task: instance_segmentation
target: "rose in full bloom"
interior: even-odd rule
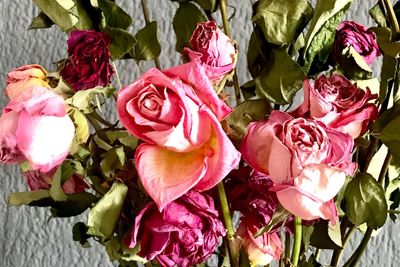
[[[307,116],[318,119],[323,122],[329,127],[348,134],[355,138],[365,133],[370,122],[376,119],[378,115],[378,109],[375,104],[368,102],[377,98],[377,94],[372,94],[368,87],[365,91],[359,88],[343,76],[339,75],[333,75],[329,77],[322,75],[313,82],[309,80],[304,80],[304,99],[303,104],[293,113],[297,116]]]
[[[30,87],[34,86],[38,86],[49,87],[49,86],[46,80],[47,72],[42,66],[34,64],[35,65],[25,65],[15,69],[9,72],[7,76],[7,81],[6,94],[10,100],[14,98],[23,91]]]
[[[344,183],[346,175],[353,175],[356,165],[350,161],[353,147],[353,140],[349,135],[327,128],[322,122],[303,118],[294,118],[286,113],[274,110],[266,121],[252,122],[248,127],[248,131],[242,142],[241,151],[245,160],[255,169],[269,176],[273,182],[277,197],[282,206],[293,214],[305,220],[311,220],[319,218],[328,219],[334,223],[337,215],[335,206],[332,200]]]
[[[190,60],[200,60],[204,65],[207,75],[211,81],[219,81],[235,67],[237,51],[234,44],[229,37],[222,32],[214,21],[209,21],[207,22],[198,23],[197,26],[190,39],[191,48],[185,48],[184,51]]]
[[[376,58],[376,57],[381,55],[376,39],[375,33],[369,30],[364,26],[353,21],[343,21],[339,26],[336,32],[334,45],[333,48],[333,58],[336,62],[340,62],[342,55],[342,51],[346,48],[350,46],[362,57],[367,64],[371,64]]]
[[[213,199],[207,195],[191,190],[180,198],[167,205],[161,213],[153,202],[148,204],[137,216],[131,233],[128,234],[125,239],[126,245],[130,248],[134,248],[139,241],[140,243],[140,250],[138,255],[148,260],[156,259],[164,267],[172,267],[176,266],[185,267],[191,266],[202,262],[211,256],[218,246],[220,237],[224,236],[226,231],[218,217],[218,212],[214,206]]]
[[[50,189],[53,178],[56,171],[56,167],[48,172],[44,173],[36,170],[29,170],[22,173],[28,186],[31,191],[43,189]],[[84,192],[86,191],[84,190],[90,187],[85,182],[82,177],[74,173],[68,180],[64,182],[62,186],[63,190],[66,194],[70,194]]]
[[[242,221],[239,225],[237,232],[237,235],[242,239],[244,250],[245,250],[252,265],[250,266],[267,265],[273,260],[279,260],[283,250],[279,236],[276,232],[265,232],[260,236],[254,239],[254,235],[259,229],[255,225],[251,224],[247,224],[247,221]]]
[[[216,94],[201,65],[194,61],[162,72],[156,69],[151,69],[135,82],[121,90],[118,95],[117,108],[120,121],[129,132],[146,142],[140,145],[136,150],[135,161],[139,176],[145,189],[161,210],[169,203],[194,188],[199,191],[204,191],[210,189],[223,179],[232,169],[236,167],[240,159],[240,155],[224,132],[219,122],[232,111]]]
[[[0,145],[1,143],[0,158],[1,162],[17,163],[27,160],[32,168],[32,169],[46,172],[62,163],[68,154],[74,135],[75,130],[74,125],[66,112],[66,105],[62,97],[41,86],[34,86],[25,90],[12,99],[4,109],[0,121]]]
[[[105,86],[109,84],[114,71],[110,61],[111,55],[109,49],[110,38],[104,33],[91,30],[71,31],[68,41],[68,49],[69,57],[60,73],[64,80],[76,91],[97,87],[95,86]]]

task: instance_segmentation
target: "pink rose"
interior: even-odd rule
[[[4,162],[17,163],[27,160],[30,164],[32,169],[46,172],[63,162],[67,155],[74,136],[75,129],[73,123],[66,112],[66,105],[62,97],[40,86],[35,86],[27,89],[22,92],[10,101],[8,105],[4,108],[3,113],[0,119],[0,138],[1,144],[0,161]]]
[[[34,64],[36,65],[25,65],[21,67],[15,69],[8,73],[7,80],[6,95],[11,99],[15,98],[19,94],[23,91],[30,87],[34,86],[38,86],[49,87],[48,83],[46,82],[46,78],[47,72],[42,66]]]
[[[218,212],[215,208],[213,199],[207,195],[192,190],[178,199],[168,204],[162,212],[159,211],[154,203],[148,203],[136,217],[133,227],[132,232],[127,235],[125,239],[125,244],[130,248],[135,247],[140,241],[140,250],[138,255],[148,260],[156,259],[161,266],[166,267],[175,267],[173,266],[188,267],[203,262],[213,254],[219,244],[221,237],[225,235],[225,230],[222,223],[218,217]]]
[[[114,70],[110,62],[111,55],[109,48],[110,38],[105,33],[92,30],[71,31],[68,41],[68,49],[69,57],[60,73],[65,80],[72,88],[75,91],[83,90],[93,88],[97,86],[105,86],[110,83]]]
[[[381,55],[378,45],[376,41],[376,37],[374,32],[370,31],[364,26],[353,21],[343,21],[339,26],[336,32],[334,45],[333,48],[333,57],[336,62],[339,62],[342,56],[342,51],[346,48],[350,46],[359,54],[361,55],[367,64],[371,64],[376,58],[376,57]]]
[[[184,52],[188,57],[190,61],[197,60],[203,63],[206,71],[206,73],[210,80],[218,82],[235,67],[236,57],[237,54],[235,46],[231,39],[222,32],[214,21],[210,21],[206,22],[198,23],[196,28],[191,37],[190,42],[192,49],[186,48],[185,47]]]
[[[219,122],[232,111],[216,94],[201,65],[195,62],[185,64],[162,72],[156,69],[151,69],[135,82],[119,92],[117,103],[117,108],[121,123],[132,134],[146,142],[137,148],[135,156],[136,167],[144,188],[157,204],[161,211],[169,203],[187,192],[192,188],[202,191],[210,189],[223,179],[239,163],[240,155],[224,132]]]
[[[33,191],[43,189],[50,189],[53,178],[56,171],[56,167],[48,172],[44,173],[36,170],[31,170],[23,172],[23,175],[27,183],[30,190]],[[64,182],[62,186],[63,190],[66,194],[71,194],[76,193],[85,192],[85,189],[89,188],[89,187],[82,177],[74,173],[68,180]]]
[[[260,236],[254,239],[254,234],[260,229],[252,225],[247,225],[243,220],[239,225],[237,232],[237,235],[242,239],[243,243],[243,247],[252,265],[250,266],[267,265],[273,260],[279,260],[283,250],[279,236],[276,232],[267,232]]]
[[[329,127],[348,134],[355,138],[365,133],[370,122],[376,119],[378,115],[378,109],[375,104],[368,102],[377,98],[377,94],[372,94],[368,87],[366,91],[358,88],[343,76],[339,75],[335,75],[328,77],[322,75],[313,83],[309,80],[304,80],[304,99],[303,104],[293,113],[297,116],[306,116],[320,120]]]
[[[279,111],[273,111],[268,120],[251,123],[248,127],[248,131],[242,142],[241,151],[245,160],[255,169],[269,176],[273,183],[279,201],[285,209],[305,220],[310,220],[318,218],[330,219],[333,223],[337,215],[335,205],[330,201],[338,192],[344,183],[346,175],[353,175],[356,165],[350,161],[353,147],[353,140],[349,135],[330,129],[320,122],[302,118],[294,118],[287,114]]]

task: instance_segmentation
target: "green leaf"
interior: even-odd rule
[[[76,108],[84,113],[90,113],[94,111],[97,106],[98,108],[98,103],[95,98],[99,96],[103,96],[107,98],[111,96],[115,91],[117,89],[110,87],[96,87],[96,88],[85,90],[79,91],[75,93],[72,97],[66,100],[67,104],[71,106]]]
[[[34,190],[36,191],[20,192],[11,193],[8,198],[8,205],[13,206],[15,206],[28,205],[40,200],[51,197],[50,196],[50,194],[49,190]]]
[[[381,27],[387,27],[387,25],[385,13],[384,7],[381,6],[381,1],[377,1],[379,2],[373,6],[369,11],[370,16],[372,17],[377,24]]]
[[[242,103],[236,107],[232,113],[228,116],[227,121],[231,128],[233,129],[238,133],[243,136],[247,133],[247,126],[250,122],[264,119],[270,113],[272,109],[270,104],[267,100],[263,99],[259,99],[257,100],[249,100]]]
[[[114,173],[117,169],[123,169],[125,165],[126,161],[125,151],[124,153],[123,147],[119,146],[121,147],[115,147],[107,151],[103,159],[100,164],[101,169],[103,174],[107,177],[112,177]]]
[[[92,19],[94,17],[93,14],[96,10],[91,6],[86,3],[87,0],[74,0],[75,4],[75,6],[70,9],[71,14],[75,15],[79,19],[77,23],[74,26],[75,29],[83,30],[92,29],[94,28],[94,25]]]
[[[301,67],[294,61],[290,58],[284,49],[274,50],[274,57],[270,64],[269,68],[265,70],[261,75],[255,79],[256,95],[262,98],[266,98],[272,102],[283,105],[291,102],[296,92],[301,89],[305,75]]]
[[[68,197],[64,192],[62,187],[63,173],[62,166],[59,166],[57,170],[53,177],[50,190],[50,194],[52,198],[56,201],[65,201],[69,198]]]
[[[90,236],[86,234],[87,229],[86,225],[82,222],[77,222],[79,223],[74,224],[72,231],[73,235],[73,240],[80,243],[84,248],[90,247],[88,240],[90,237]]]
[[[161,49],[157,36],[157,22],[153,21],[142,29],[138,31],[135,37],[137,41],[137,45],[134,48],[133,58],[138,61],[143,60],[151,60],[159,56]]]
[[[111,27],[116,28],[127,29],[132,23],[132,18],[120,7],[113,1],[109,0],[90,0],[91,3],[93,7],[99,8],[102,12],[104,16],[106,24]]]
[[[85,116],[77,109],[69,109],[68,114],[73,122],[75,126],[75,137],[78,143],[81,144],[85,143],[88,139],[90,134],[89,129],[89,125],[87,120]]]
[[[97,236],[103,239],[108,238],[114,233],[114,230],[117,225],[128,190],[127,186],[119,182],[114,182],[111,188],[96,204],[89,212],[88,217],[88,224],[87,222],[88,229],[87,233],[91,235]]]
[[[135,149],[136,148],[138,144],[138,140],[137,138],[133,136],[125,130],[115,130],[111,131],[107,131],[106,134],[112,145],[118,141],[122,144],[133,149]]]
[[[369,228],[377,229],[384,225],[387,215],[387,205],[383,188],[370,174],[359,173],[347,186],[345,193],[345,201],[346,213],[350,221],[357,226],[366,222]]]
[[[196,3],[202,8],[206,10],[212,11],[212,12],[216,9],[217,5],[217,1],[215,0],[195,0]]]
[[[325,62],[330,54],[334,39],[336,29],[344,14],[351,4],[352,0],[318,0],[315,9],[311,24],[306,37],[305,47],[303,56],[304,64],[304,69],[308,72],[316,57],[321,62]]]
[[[114,28],[107,26],[106,26],[103,31],[107,33],[110,37],[111,38],[111,42],[109,46],[110,51],[112,56],[112,60],[116,60],[119,59],[129,52],[137,43],[137,42],[134,36],[126,30],[118,28]]]
[[[369,29],[374,32],[376,35],[378,44],[381,49],[385,55],[388,55],[395,58],[399,58],[400,56],[400,41],[394,41],[392,40],[393,36],[392,37],[392,32],[389,28],[385,27],[386,28],[378,27],[374,27]]]
[[[176,48],[175,46],[176,51],[181,52],[186,45],[187,45],[192,34],[195,29],[198,22],[202,22],[207,21],[206,17],[204,15],[194,4],[190,3],[181,3],[174,16],[173,21],[173,26],[176,36]]]
[[[69,11],[75,4],[73,0],[32,0],[41,10],[44,14],[48,17],[64,31],[67,31],[73,28],[77,24],[79,19]]]
[[[260,236],[264,233],[268,232],[274,227],[285,222],[287,218],[291,215],[290,212],[289,212],[281,206],[279,206],[274,212],[272,217],[269,223],[263,227],[255,234],[254,233],[254,238],[256,238]]]
[[[34,18],[31,23],[28,29],[30,30],[33,29],[37,29],[48,28],[52,26],[54,24],[51,19],[42,12],[40,12],[39,15]]]
[[[343,49],[341,58],[340,59],[340,68],[342,69],[343,73],[347,78],[352,79],[367,79],[371,77],[372,75],[372,71],[370,67],[365,61],[361,55],[351,46],[346,47],[348,48]]]
[[[294,42],[300,33],[308,23],[312,17],[313,9],[310,3],[306,0],[291,1],[283,0],[259,0],[256,5],[255,14],[252,19],[262,30],[267,41],[276,45],[280,45]]]
[[[338,238],[337,233],[333,234],[334,229],[329,230],[330,226],[328,225],[328,221],[320,221],[319,223],[315,224],[314,225],[314,230],[310,238],[310,244],[315,247],[317,248],[324,249],[339,249],[341,246],[341,244],[340,229],[339,230],[339,236]],[[339,222],[338,224],[337,222],[337,228],[339,228],[340,228]],[[331,240],[334,239],[335,241]],[[339,241],[340,238],[340,243]]]
[[[69,217],[76,216],[82,213],[94,203],[99,199],[96,196],[90,193],[86,192],[81,192],[79,193],[69,194],[67,200],[63,201],[55,201],[50,203],[49,206],[52,206],[51,210],[53,217]]]

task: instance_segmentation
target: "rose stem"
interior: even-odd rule
[[[225,33],[229,38],[230,36],[231,38],[229,25],[226,12],[226,0],[219,0],[220,5],[220,9],[223,21],[223,25]],[[240,88],[238,80],[236,68],[235,67],[233,78],[234,87],[235,93],[236,105],[239,105],[241,102]]]
[[[385,6],[387,10],[388,14],[391,24],[393,31],[397,33],[400,33],[400,30],[398,22],[396,18],[396,16],[393,8],[392,5],[389,0],[381,0],[382,2]]]
[[[217,187],[218,187],[218,191],[223,217],[226,229],[227,229],[227,239],[229,248],[229,252],[232,266],[235,267],[239,267],[238,264],[237,260],[238,258],[235,252],[234,239],[235,231],[233,226],[232,219],[230,213],[229,207],[223,182],[220,182]]]
[[[335,250],[332,259],[330,266],[337,267],[338,263],[339,263],[343,252],[348,242],[351,238],[350,238],[354,232],[356,228],[354,227],[352,227],[347,233],[344,238],[343,241],[343,246],[339,250]]]
[[[122,84],[119,76],[118,71],[114,62],[112,62],[112,66],[113,66],[115,72],[115,76],[118,84],[118,88],[119,86],[118,90],[122,89]],[[114,96],[113,94],[114,98],[116,98],[115,93]]]
[[[302,237],[302,223],[301,218],[300,218],[296,216],[295,219],[294,224],[295,222],[295,234],[293,247],[292,258],[292,265],[294,266],[298,266],[298,263],[300,254]]]
[[[145,23],[147,26],[150,22],[149,17],[149,14],[147,4],[147,0],[141,0],[141,3],[144,17]],[[154,60],[155,65],[157,69],[161,69],[160,64],[159,58],[157,57],[155,57]]]

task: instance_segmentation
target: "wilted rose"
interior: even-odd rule
[[[150,69],[134,83],[122,89],[119,93],[117,103],[118,115],[123,126],[132,134],[145,141],[136,150],[135,161],[139,176],[145,189],[157,204],[160,210],[169,203],[187,192],[192,188],[201,191],[210,189],[223,179],[232,169],[236,167],[240,159],[240,155],[224,132],[219,121],[225,118],[232,110],[216,94],[201,65],[196,62],[191,62],[162,72],[156,69]]]
[[[187,193],[180,198],[167,205],[162,212],[158,211],[157,206],[153,203],[148,204],[136,217],[132,232],[125,237],[126,245],[130,248],[134,248],[139,241],[140,243],[140,250],[138,255],[148,260],[156,259],[163,267],[172,267],[176,266],[185,267],[200,263],[210,257],[219,245],[220,237],[224,236],[226,231],[218,217],[218,212],[214,206],[213,199],[210,197],[192,190]]]
[[[35,65],[25,65],[18,68],[14,69],[8,73],[7,77],[7,81],[6,94],[10,100],[14,98],[23,91],[30,87],[34,86],[38,86],[49,87],[49,86],[46,80],[47,71],[43,67],[39,65],[33,64]]]
[[[242,221],[239,225],[237,232],[237,234],[242,240],[244,249],[246,252],[253,267],[254,266],[263,265],[267,265],[273,260],[279,260],[283,250],[279,236],[276,232],[265,232],[260,236],[254,239],[254,234],[260,229],[252,224],[246,221]]]
[[[62,163],[68,154],[74,135],[75,130],[74,125],[66,112],[66,105],[63,98],[43,87],[35,86],[25,90],[12,99],[4,109],[0,121],[0,145],[1,143],[0,158],[1,162],[17,163],[27,160],[32,168],[44,172],[49,171],[56,166]]]
[[[333,50],[333,57],[336,62],[340,62],[342,55],[342,51],[346,48],[350,46],[359,54],[360,54],[367,64],[371,64],[376,58],[376,57],[381,55],[378,45],[376,41],[376,37],[374,32],[370,31],[364,26],[353,21],[343,21],[339,26],[336,32],[334,45]]]
[[[319,218],[328,219],[334,222],[337,216],[335,207],[331,200],[338,192],[344,183],[346,174],[351,175],[355,172],[356,165],[350,161],[354,142],[349,135],[327,128],[323,123],[313,120],[301,118],[294,118],[287,114],[279,111],[273,111],[267,120],[251,123],[248,127],[248,131],[242,142],[241,151],[245,160],[255,169],[268,175],[273,182],[277,197],[282,206],[293,214],[305,220],[310,220]]]
[[[229,37],[222,32],[214,21],[209,21],[207,22],[198,23],[197,26],[190,39],[191,49],[185,47],[184,51],[190,60],[200,60],[204,65],[207,75],[211,81],[219,81],[235,67],[237,51],[234,44]]]
[[[28,186],[31,191],[43,189],[50,189],[53,178],[56,171],[56,167],[48,172],[42,172],[35,170],[29,170],[22,173]],[[89,187],[82,177],[74,173],[68,180],[64,182],[62,186],[63,190],[66,194],[71,194],[76,193],[85,192],[85,189],[89,188]]]
[[[95,86],[105,86],[109,84],[114,71],[110,61],[111,55],[109,49],[110,38],[104,33],[91,30],[80,31],[76,30],[71,32],[68,41],[68,49],[69,57],[60,73],[64,80],[76,91],[97,87]]]
[[[335,75],[328,77],[321,75],[318,79],[313,82],[309,80],[304,80],[304,103],[293,113],[297,116],[308,116],[319,120],[323,122],[329,127],[348,134],[355,138],[365,133],[370,122],[376,119],[378,115],[378,110],[377,106],[369,101],[377,98],[377,94],[372,94],[368,87],[365,91],[357,87],[357,85],[353,84],[343,76],[339,75]]]

